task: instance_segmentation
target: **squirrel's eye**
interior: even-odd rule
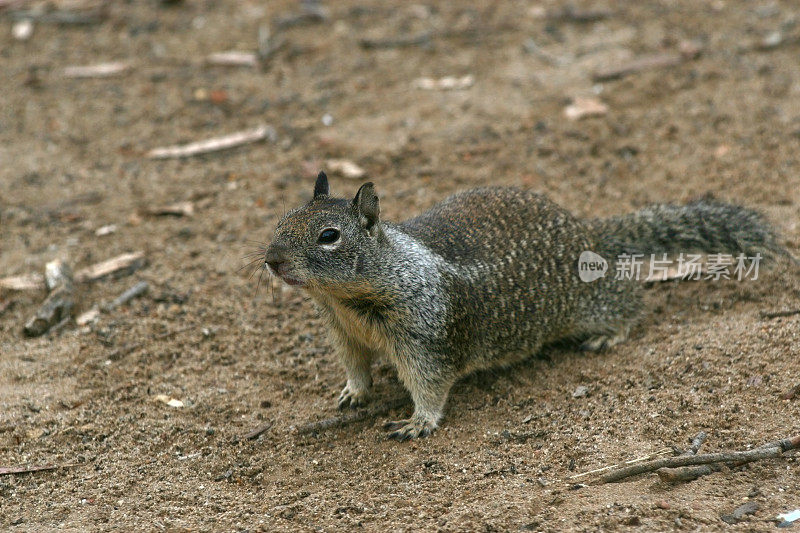
[[[336,242],[340,237],[340,232],[336,229],[332,228],[328,228],[323,230],[320,234],[318,238],[318,243],[323,244],[331,244]]]

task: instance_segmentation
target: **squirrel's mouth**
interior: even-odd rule
[[[285,282],[289,285],[294,286],[299,286],[304,285],[302,281],[287,274],[279,274],[279,277]]]
[[[289,285],[294,286],[300,286],[304,284],[302,280],[294,276],[282,265],[276,269],[272,267],[272,271],[282,280]]]

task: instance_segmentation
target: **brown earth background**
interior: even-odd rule
[[[128,251],[144,250],[149,265],[130,276],[78,286],[76,314],[115,297],[141,279],[151,284],[149,293],[83,327],[71,325],[54,335],[26,340],[21,328],[45,297],[45,291],[0,292],[0,451],[0,466],[80,464],[55,471],[0,476],[0,529],[14,531],[73,530],[432,530],[457,531],[642,529],[647,530],[773,530],[776,514],[800,508],[799,463],[791,456],[730,469],[673,487],[648,474],[622,483],[572,488],[569,476],[674,446],[682,447],[702,429],[710,434],[704,450],[743,449],[799,433],[800,399],[779,399],[798,382],[798,315],[764,320],[758,312],[799,308],[798,270],[782,266],[750,282],[663,283],[647,289],[648,315],[629,341],[599,355],[558,347],[514,369],[471,377],[455,386],[441,429],[427,440],[401,444],[386,440],[381,422],[403,416],[405,409],[307,437],[292,432],[300,424],[337,415],[335,400],[344,378],[311,303],[297,290],[248,278],[243,256],[267,239],[283,211],[310,198],[314,173],[331,158],[353,160],[377,183],[385,219],[396,220],[419,212],[457,190],[486,185],[513,185],[539,190],[580,216],[609,216],[660,201],[682,202],[708,194],[758,208],[777,226],[795,255],[800,247],[798,153],[800,146],[800,5],[789,1],[692,0],[620,2],[546,2],[329,2],[327,20],[286,20],[303,9],[298,2],[147,1],[107,3],[101,23],[81,27],[36,21],[31,39],[19,42],[10,34],[16,12],[44,5],[27,1],[0,8],[0,276],[42,273],[45,263],[61,256],[77,269]],[[273,125],[276,139],[215,154],[157,162],[146,151],[260,126]],[[203,59],[212,52],[256,49],[258,27],[270,26],[273,39],[286,41],[263,68],[208,66]],[[592,73],[644,56],[678,52],[689,43],[703,48],[698,58],[604,82],[593,81]],[[130,71],[110,79],[68,79],[64,66],[129,61]],[[571,122],[563,110],[576,97],[597,97],[609,107],[605,115]],[[469,76],[475,84],[463,90],[416,89],[418,77]],[[377,402],[403,392],[389,363],[377,367]],[[192,217],[148,217],[151,207],[188,201],[196,208]],[[732,526],[719,518],[750,499],[760,510]],[[333,192],[350,197],[361,182],[331,172]],[[270,420],[273,427],[253,441],[242,436]],[[185,403],[176,409],[153,399],[161,393]],[[83,8],[87,2],[53,1],[56,9]],[[363,39],[394,40],[390,47],[365,47]],[[95,230],[112,223],[117,232],[96,237]]]

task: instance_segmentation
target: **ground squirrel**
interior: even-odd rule
[[[453,195],[417,217],[396,224],[380,220],[379,201],[371,182],[361,186],[353,200],[330,197],[327,176],[320,172],[310,202],[283,215],[265,252],[264,263],[286,283],[301,287],[316,301],[328,323],[331,336],[346,371],[347,382],[339,397],[339,407],[360,406],[367,400],[372,383],[370,366],[377,354],[389,357],[412,397],[415,409],[410,419],[387,423],[391,437],[399,440],[427,436],[436,428],[453,382],[473,371],[512,364],[535,354],[544,344],[564,339],[581,340],[586,348],[597,349],[623,341],[640,314],[641,300],[637,282],[609,275],[586,283],[579,277],[578,259],[587,250],[606,258],[613,272],[614,258],[623,253],[689,252],[761,254],[764,259],[786,253],[760,215],[746,208],[705,199],[682,206],[665,204],[648,207],[632,214],[606,219],[582,221],[540,194],[513,188],[481,188]]]

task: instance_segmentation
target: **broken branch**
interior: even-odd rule
[[[768,311],[760,311],[759,314],[761,318],[768,319],[792,316],[800,313],[800,309],[788,309],[790,310]]]
[[[44,278],[47,286],[51,291],[34,316],[25,325],[23,329],[26,336],[33,337],[41,336],[54,326],[69,320],[74,306],[73,292],[74,294],[72,270],[63,261],[55,260],[46,265]]]
[[[636,475],[653,472],[663,468],[673,468],[700,465],[707,465],[723,463],[735,463],[742,464],[754,461],[778,457],[787,451],[800,448],[800,434],[792,438],[781,440],[768,447],[762,447],[745,451],[721,452],[697,455],[685,455],[658,459],[641,464],[625,467],[612,471],[600,477],[597,482],[601,484],[615,482]]]
[[[340,427],[386,414],[391,410],[409,405],[412,401],[406,396],[391,399],[367,409],[363,409],[355,412],[314,422],[307,423],[296,428],[295,432],[300,435],[316,433],[330,429]]]

